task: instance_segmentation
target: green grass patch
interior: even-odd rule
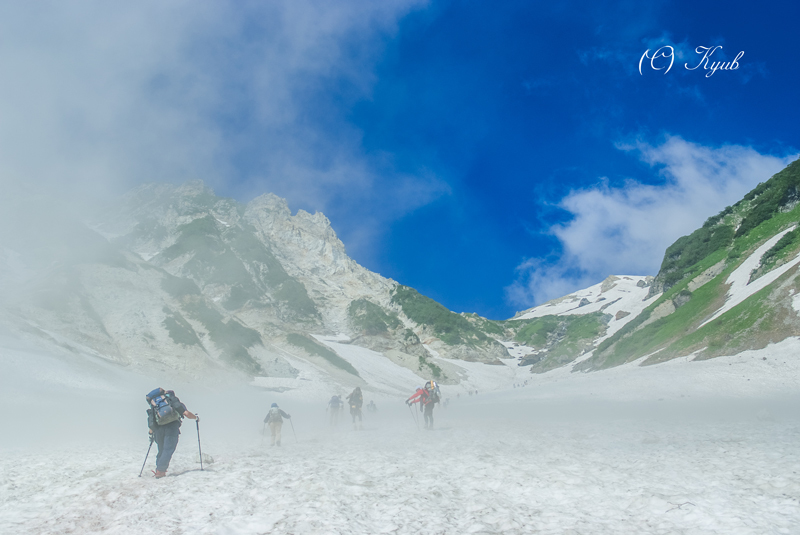
[[[420,294],[412,288],[400,285],[393,291],[392,302],[399,305],[407,317],[417,323],[431,328],[435,335],[447,345],[467,345],[473,347],[495,343],[500,344],[474,326],[471,322],[461,315],[451,311],[442,305],[427,297]]]
[[[286,336],[287,340],[290,344],[303,349],[309,354],[318,356],[323,358],[333,365],[355,376],[359,376],[358,372],[352,365],[329,348],[319,343],[310,337],[296,333],[291,333]]]
[[[503,337],[506,333],[502,325],[504,323],[493,320],[491,320],[482,317],[475,313],[463,313],[462,316],[464,317],[478,329],[488,335],[493,335]]]
[[[694,265],[714,252],[727,247],[733,241],[734,231],[730,225],[720,225],[712,228],[703,227],[686,236],[681,237],[666,250],[660,271],[663,276],[665,289],[673,286],[687,275]]]
[[[167,330],[172,340],[177,344],[185,346],[196,346],[203,347],[201,342],[193,328],[179,312],[171,310],[170,308],[165,306],[162,310],[167,315],[162,324]]]
[[[261,365],[249,353],[247,349],[254,346],[263,344],[260,333],[243,325],[232,317],[226,322],[221,314],[207,305],[202,298],[194,297],[184,301],[183,308],[189,316],[203,324],[208,332],[212,341],[220,350],[224,359],[246,372],[256,375],[263,372]]]
[[[424,372],[424,369],[427,368],[431,375],[435,380],[439,380],[442,376],[442,370],[440,367],[426,359],[422,356],[419,356],[419,369]]]
[[[319,313],[314,302],[310,298],[304,285],[293,278],[289,278],[279,285],[274,292],[274,297],[287,305],[297,319],[306,319],[318,317]]]
[[[686,355],[704,347],[706,348],[700,356],[702,359],[720,355],[729,351],[736,352],[746,349],[752,348],[752,342],[759,337],[756,332],[763,333],[772,331],[780,319],[776,316],[778,312],[769,299],[772,288],[765,288],[703,327],[676,340],[667,350],[672,355]]]
[[[380,306],[365,299],[359,299],[351,302],[348,307],[348,316],[354,329],[364,334],[373,336],[385,334],[391,329],[397,329],[403,325],[395,313],[387,314]]]
[[[765,182],[760,184],[745,196],[744,200],[752,200],[752,205],[750,211],[742,221],[736,233],[737,237],[745,235],[778,213],[786,205],[800,200],[800,160],[796,160],[784,169]]]
[[[799,227],[783,235],[774,246],[769,249],[762,255],[759,266],[751,275],[749,283],[768,273],[778,266],[784,263],[787,258],[797,253],[798,248],[800,248],[800,227]]]
[[[544,352],[536,356],[532,371],[541,373],[564,365],[574,360],[593,346],[595,340],[606,332],[609,316],[598,311],[590,314],[580,315],[569,315],[561,316],[549,315],[529,320],[517,320],[516,323],[526,322],[515,334],[514,340],[525,345]]]

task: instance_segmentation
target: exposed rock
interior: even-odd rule
[[[719,275],[724,269],[726,264],[726,260],[722,260],[710,267],[690,281],[687,287],[690,292],[693,292],[707,283]]]
[[[612,289],[616,285],[616,281],[620,280],[620,278],[614,275],[610,275],[602,282],[601,287],[601,293],[604,293]]]
[[[676,309],[684,305],[690,301],[692,296],[691,292],[686,290],[682,290],[681,292],[672,299],[672,304],[673,303]]]
[[[629,312],[621,310],[617,312],[615,316],[615,320],[619,320],[625,317],[630,315],[630,312]]]
[[[637,331],[638,330],[661,318],[665,317],[675,312],[676,308],[674,303],[670,300],[662,303],[655,308],[648,319],[643,322],[637,327]]]

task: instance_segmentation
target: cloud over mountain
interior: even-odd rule
[[[762,154],[750,147],[735,145],[708,147],[693,143],[676,136],[668,136],[661,144],[653,145],[640,141],[630,144],[620,144],[619,149],[634,152],[657,173],[664,183],[651,185],[631,179],[621,187],[612,187],[603,179],[596,187],[571,191],[558,205],[572,216],[566,223],[554,225],[549,230],[560,242],[561,253],[555,261],[527,260],[518,266],[518,280],[506,290],[510,301],[522,305],[540,303],[597,282],[612,274],[656,274],[665,249],[678,238],[701,226],[705,219],[738,200],[758,183],[764,181],[790,163],[797,155],[782,157]]]

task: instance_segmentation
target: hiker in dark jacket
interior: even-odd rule
[[[330,410],[330,425],[333,427],[337,426],[343,403],[339,395],[334,395],[329,401],[327,406],[326,411]]]
[[[356,427],[356,417],[359,421],[359,427],[362,427],[362,414],[361,409],[363,405],[363,396],[360,387],[356,387],[352,393],[347,398],[350,408],[350,412],[352,419],[354,430]]]
[[[165,477],[169,465],[178,443],[182,418],[186,417],[200,421],[198,417],[189,411],[183,403],[175,396],[173,391],[167,391],[157,388],[145,397],[151,406],[150,415],[156,406],[156,398],[163,395],[168,399],[169,405],[180,417],[173,421],[162,424],[157,423],[154,416],[149,419],[150,432],[153,436],[158,448],[156,460],[156,470],[153,475],[157,478]]]
[[[270,410],[264,420],[264,423],[269,423],[271,434],[271,446],[281,446],[281,431],[283,418],[291,419],[291,416],[278,407],[277,403],[272,403]]]

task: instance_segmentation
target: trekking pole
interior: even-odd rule
[[[292,428],[294,437],[296,442],[297,442],[297,440],[296,433],[294,428],[292,419],[290,417],[289,420]]]
[[[154,441],[154,434],[150,432],[150,442],[144,462],[140,471],[140,473],[138,477],[141,477],[144,467],[146,464],[147,459],[149,456],[149,452],[151,449],[152,445]]]
[[[203,464],[202,452],[201,447],[199,429],[199,415],[196,415],[196,425],[198,440],[199,455],[201,467],[201,471],[204,471]]]
[[[417,429],[419,429],[419,427],[418,422],[413,410],[411,409],[411,405],[407,405],[409,409],[412,416],[412,418],[415,422]]]

